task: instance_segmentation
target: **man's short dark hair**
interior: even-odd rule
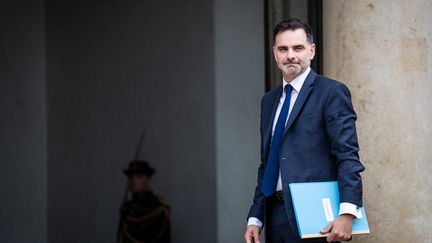
[[[284,20],[277,24],[274,29],[273,32],[273,38],[275,42],[277,34],[284,31],[289,30],[293,31],[298,29],[302,29],[306,32],[307,41],[312,44],[314,40],[313,36],[312,31],[309,25],[296,18],[289,18],[291,19]]]

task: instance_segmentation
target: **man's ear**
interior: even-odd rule
[[[277,60],[276,56],[276,52],[274,51],[276,51],[276,47],[274,45],[272,46],[272,50],[274,57],[274,59]]]
[[[316,47],[315,43],[313,43],[311,44],[310,53],[310,60],[314,60],[313,59],[315,55],[315,51]]]

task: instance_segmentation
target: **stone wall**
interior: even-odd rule
[[[326,75],[346,83],[351,89],[354,105],[359,117],[357,125],[361,150],[361,158],[366,167],[364,175],[364,194],[366,210],[372,233],[367,236],[357,236],[353,242],[432,242],[432,233],[430,225],[432,198],[431,192],[432,184],[432,107],[428,101],[432,94],[431,52],[432,22],[430,16],[432,1],[339,1],[324,1],[324,71]]]

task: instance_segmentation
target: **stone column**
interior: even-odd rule
[[[215,156],[216,162],[216,186],[217,238],[216,243],[237,243],[244,242],[243,235],[246,225],[246,218],[251,204],[256,183],[260,146],[259,124],[260,100],[264,92],[264,34],[262,0],[242,0],[238,1],[224,0],[214,0],[214,70],[215,120],[216,130],[213,138],[216,142]]]
[[[432,105],[428,102],[432,95],[431,49],[432,31],[432,20],[430,16],[432,9],[432,2],[427,0],[395,1],[324,1],[324,71],[326,75],[346,83],[352,92],[353,103],[358,114],[357,126],[361,151],[360,156],[366,167],[364,175],[364,193],[365,205],[372,233],[367,236],[356,236],[353,242],[432,242],[431,219],[432,189]]]
[[[45,19],[44,14],[45,0],[29,0],[19,1],[5,0],[0,2],[0,120],[0,206],[0,242],[17,243],[21,242],[46,243],[48,238],[47,215],[47,149],[48,149],[46,136],[47,132],[46,81],[46,54]]]

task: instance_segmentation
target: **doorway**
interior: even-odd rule
[[[267,92],[271,89],[280,85],[282,79],[282,75],[274,60],[272,51],[273,41],[273,27],[282,20],[293,17],[297,18],[307,23],[311,26],[314,37],[314,41],[316,45],[316,54],[314,59],[311,64],[311,68],[315,70],[318,74],[322,74],[323,70],[322,59],[323,61],[322,42],[322,0],[264,0],[264,12],[265,54],[265,88]]]

